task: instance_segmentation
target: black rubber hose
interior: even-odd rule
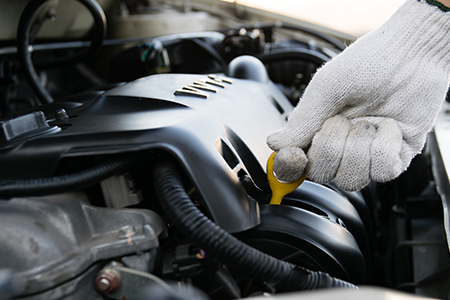
[[[205,216],[193,203],[185,191],[178,177],[175,167],[167,163],[161,163],[155,168],[154,177],[156,191],[163,208],[180,232],[191,239],[200,247],[219,261],[251,277],[277,291],[289,291],[336,287],[347,288],[357,288],[353,285],[324,273],[313,271],[304,268],[275,258],[245,244],[219,227]]]
[[[314,63],[319,66],[330,60],[328,57],[315,51],[304,49],[298,49],[294,50],[290,49],[291,50],[277,50],[266,53],[258,54],[256,57],[262,61],[265,64],[282,61],[291,60],[302,60]]]
[[[198,38],[193,38],[191,39],[182,39],[185,41],[190,41],[201,47],[204,50],[221,65],[222,69],[222,70],[226,68],[227,64],[220,54],[218,53],[214,47]]]
[[[33,16],[40,6],[48,0],[32,0],[26,6],[19,20],[17,36],[17,48],[20,61],[26,78],[34,91],[41,102],[45,104],[53,102],[52,96],[41,86],[39,77],[37,74],[32,61],[29,42],[29,37],[32,18]],[[56,67],[60,67],[64,65],[73,64],[94,56],[97,54],[101,47],[106,34],[106,18],[102,9],[98,3],[94,0],[77,0],[86,6],[91,13],[94,19],[94,30],[90,47],[83,51],[68,58],[58,59],[53,60],[50,62],[43,63],[47,68]]]
[[[76,173],[65,175],[46,178],[23,180],[0,180],[0,197],[13,197],[40,196],[65,192],[75,190],[82,189],[97,183],[114,175],[125,171],[135,164],[142,160],[141,156],[128,158],[111,160],[98,165],[86,170]]]
[[[282,23],[279,27],[287,29],[296,30],[301,31],[306,33],[317,37],[333,45],[340,50],[345,50],[346,46],[346,45],[337,39],[332,36],[313,29],[301,26]]]

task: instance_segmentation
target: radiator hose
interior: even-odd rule
[[[302,290],[308,290],[324,288],[350,288],[357,289],[357,287],[345,281],[332,277],[328,274],[322,272],[312,271],[296,265],[277,259],[245,244],[218,226],[205,216],[193,203],[185,191],[180,180],[175,166],[162,162],[154,170],[154,181],[157,194],[163,208],[180,232],[191,239],[208,254],[230,267],[243,273],[264,284],[271,290],[284,292]]]
[[[17,35],[17,45],[18,55],[26,78],[38,98],[44,105],[53,102],[53,99],[49,92],[40,84],[40,79],[34,67],[32,60],[29,41],[30,37],[30,29],[32,25],[33,16],[43,3],[49,0],[33,0],[28,2],[19,20]],[[74,64],[87,59],[92,58],[98,53],[102,46],[106,33],[106,18],[100,5],[94,0],[77,0],[87,8],[92,15],[94,22],[93,32],[90,47],[86,50],[76,54],[68,58],[58,59],[54,59],[45,63],[46,67],[60,67],[64,65]]]

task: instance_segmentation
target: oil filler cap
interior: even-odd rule
[[[50,127],[47,122],[44,114],[41,110],[24,115],[15,118],[0,122],[1,131],[0,132],[0,147],[10,142],[15,141],[22,140],[34,137],[41,135],[60,131],[61,129],[56,126]]]

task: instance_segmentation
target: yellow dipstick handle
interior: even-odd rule
[[[276,151],[270,155],[270,156],[267,162],[267,177],[270,187],[272,191],[272,197],[270,203],[271,204],[277,205],[281,204],[283,197],[295,190],[306,178],[306,172],[300,178],[293,182],[282,182],[277,179],[274,174],[273,169],[273,164],[275,159]]]

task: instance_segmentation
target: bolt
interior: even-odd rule
[[[47,13],[47,17],[51,23],[52,22],[55,21],[56,17],[57,17],[57,13],[55,9],[50,9]]]
[[[57,109],[55,113],[56,119],[63,121],[67,121],[69,118],[69,117],[65,109],[61,108]]]
[[[114,292],[118,290],[120,286],[120,278],[119,274],[115,271],[111,269],[103,269],[98,275],[96,281],[96,289],[102,293],[107,294]]]
[[[244,176],[240,176],[239,179],[243,186],[246,187],[251,187],[253,184],[253,182],[249,175],[242,175]]]
[[[111,282],[107,279],[105,278],[101,278],[97,283],[97,289],[102,292],[105,292],[109,290],[111,286]]]

